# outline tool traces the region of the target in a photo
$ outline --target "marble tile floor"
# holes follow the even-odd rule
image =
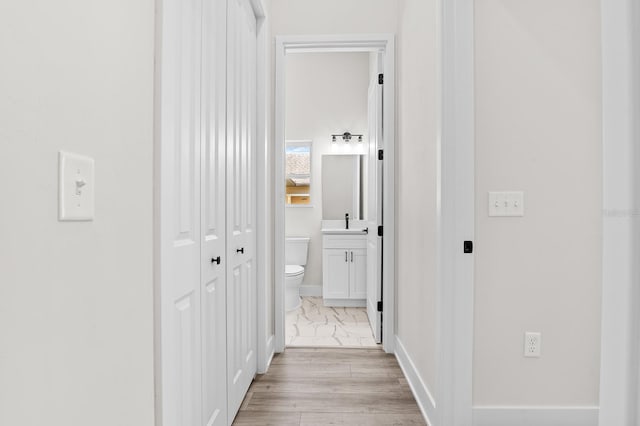
[[[378,347],[373,337],[365,307],[325,307],[321,297],[303,297],[299,309],[286,313],[286,345],[292,347]]]

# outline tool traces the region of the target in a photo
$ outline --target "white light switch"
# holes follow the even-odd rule
[[[488,201],[489,199],[488,212],[489,216],[494,217],[513,217],[524,216],[524,193],[521,191],[510,191],[508,192],[489,192]]]
[[[61,151],[59,153],[59,221],[88,221],[93,220],[94,214],[94,160],[88,157]]]

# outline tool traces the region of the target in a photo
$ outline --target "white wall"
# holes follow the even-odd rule
[[[35,1],[2,3],[0,17],[0,193],[4,194],[0,214],[0,415],[1,425],[153,425],[153,409],[152,172],[154,1]],[[96,207],[94,222],[66,223],[57,222],[57,150],[66,150],[92,156],[96,162]]]
[[[596,0],[529,1],[521,0],[476,0],[476,233],[474,399],[475,405],[528,406],[556,405],[575,406],[598,405],[600,334],[602,172],[601,168],[600,19],[600,2]],[[486,192],[491,190],[525,190],[525,218],[488,218]],[[542,357],[538,359],[523,358],[523,335],[525,331],[542,331]]]
[[[397,48],[398,83],[397,108],[397,174],[396,189],[397,203],[396,210],[397,240],[396,244],[397,292],[397,335],[413,361],[423,381],[433,395],[437,392],[436,385],[436,330],[437,326],[436,309],[436,254],[437,150],[439,106],[437,72],[438,63],[437,48],[437,12],[436,1],[406,0],[399,3],[399,16]]]
[[[285,232],[287,236],[307,236],[311,238],[303,286],[322,286],[322,243],[321,224],[323,207],[322,202],[322,156],[326,154],[366,154],[365,143],[358,143],[354,137],[350,144],[345,144],[340,137],[335,145],[331,141],[331,134],[340,134],[346,131],[356,134],[365,134],[363,140],[367,141],[367,97],[369,82],[369,53],[308,53],[287,55],[286,80],[286,140],[312,140],[311,201],[311,207],[286,207]]]

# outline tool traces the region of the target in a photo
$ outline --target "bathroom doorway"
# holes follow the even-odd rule
[[[301,347],[375,347],[381,344],[386,351],[393,352],[392,339],[385,339],[385,329],[392,330],[392,312],[385,305],[393,300],[393,243],[388,240],[394,229],[384,229],[383,222],[392,222],[392,213],[383,217],[383,212],[393,212],[393,167],[393,55],[387,51],[392,37],[381,37],[371,41],[339,42],[332,46],[319,40],[317,48],[309,38],[277,38],[276,97],[276,242],[276,275],[275,308],[276,352],[281,352],[285,346]],[[383,243],[387,256],[383,258]],[[387,286],[383,295],[383,281]],[[296,48],[301,42],[305,48]]]

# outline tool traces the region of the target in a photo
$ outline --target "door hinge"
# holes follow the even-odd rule
[[[383,160],[384,155],[383,154],[383,150],[381,149],[379,150],[378,151],[378,160]]]
[[[383,74],[379,74],[378,77],[378,82],[381,86],[384,82],[384,76]]]
[[[471,241],[464,241],[463,250],[464,253],[473,253],[473,242]]]
[[[377,311],[379,312],[383,312],[383,303],[382,301],[378,301],[377,304]]]
[[[382,226],[378,226],[378,231],[377,233],[379,237],[382,237],[383,235],[383,226],[381,225]]]

